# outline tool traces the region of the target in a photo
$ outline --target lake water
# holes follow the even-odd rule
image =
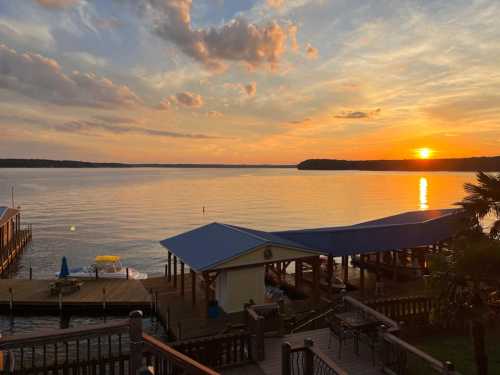
[[[121,255],[124,264],[148,273],[159,273],[163,271],[167,253],[159,244],[159,240],[213,221],[223,222],[265,230],[278,230],[351,224],[411,210],[444,208],[450,207],[464,196],[463,183],[475,181],[473,173],[418,172],[300,171],[293,169],[142,169],[0,169],[0,205],[11,205],[11,186],[15,188],[15,206],[21,206],[23,220],[33,224],[33,243],[20,260],[15,277],[28,277],[28,268],[32,265],[34,278],[51,278],[58,269],[62,255],[67,256],[71,267],[91,264],[96,255]]]

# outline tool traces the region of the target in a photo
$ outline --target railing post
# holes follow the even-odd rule
[[[129,365],[130,375],[136,375],[142,366],[142,353],[143,349],[142,326],[142,320],[143,314],[141,310],[136,310],[131,312],[129,316],[130,332],[129,331],[130,339],[130,356]]]
[[[291,347],[290,343],[286,342],[284,342],[283,344],[282,342],[281,363],[282,363],[281,370],[281,374],[284,375],[291,375],[290,361]]]
[[[304,340],[304,345],[305,349],[304,354],[305,358],[304,365],[305,366],[303,374],[306,375],[313,375],[314,373],[314,354],[311,349],[312,348],[314,343],[313,343],[312,339],[308,338]]]
[[[265,358],[264,337],[264,330],[263,323],[264,317],[259,315],[256,320],[255,322],[256,328],[256,343],[255,347],[256,349],[257,361],[263,361]]]
[[[452,375],[455,374],[455,367],[453,363],[449,361],[446,361],[444,364],[444,370],[445,370],[444,374],[448,375]]]

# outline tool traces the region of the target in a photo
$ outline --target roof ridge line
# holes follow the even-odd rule
[[[221,223],[217,223],[219,224],[231,229],[232,229],[245,234],[252,237],[262,240],[265,242],[270,242],[269,240],[263,237],[257,235],[253,233],[250,233],[239,227],[233,226],[229,224]]]

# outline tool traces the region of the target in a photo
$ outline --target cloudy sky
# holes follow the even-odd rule
[[[491,0],[141,0],[0,0],[0,157],[31,157],[101,161],[159,162],[295,163],[307,158],[412,158],[416,149],[427,146],[435,150],[435,158],[500,154],[500,1]]]

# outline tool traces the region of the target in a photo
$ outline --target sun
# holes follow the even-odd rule
[[[417,154],[420,159],[428,159],[432,156],[433,152],[433,150],[429,148],[425,147],[423,148],[417,149]]]

